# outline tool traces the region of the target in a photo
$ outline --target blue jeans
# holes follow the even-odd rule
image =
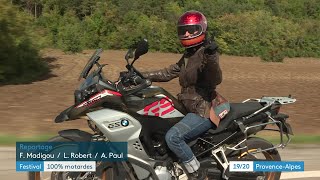
[[[180,159],[183,163],[187,163],[194,159],[195,159],[194,155],[191,149],[186,143],[186,141],[190,141],[195,139],[197,137],[211,128],[216,126],[209,120],[211,119],[204,118],[200,116],[193,113],[188,113],[183,119],[172,127],[166,134],[166,141],[168,146]]]

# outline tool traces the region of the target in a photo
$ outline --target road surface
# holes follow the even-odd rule
[[[305,172],[298,172],[282,173],[281,179],[307,180],[313,180],[320,179],[320,157],[318,154],[320,151],[320,145],[308,145],[300,146],[288,145],[290,146],[284,149],[279,149],[281,156],[283,161],[304,161],[305,167]],[[0,147],[0,179],[9,180],[27,180],[27,173],[21,172],[16,172],[15,163],[15,147]]]

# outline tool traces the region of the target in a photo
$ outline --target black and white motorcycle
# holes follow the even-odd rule
[[[97,172],[53,172],[48,175],[47,179],[59,180],[78,179],[97,179],[160,180],[187,179],[184,167],[179,160],[168,148],[164,138],[167,131],[176,123],[182,119],[187,112],[177,99],[161,87],[152,86],[150,81],[144,78],[133,65],[137,59],[148,51],[148,44],[147,40],[141,40],[135,48],[129,50],[125,56],[127,63],[126,67],[128,71],[120,73],[119,81],[112,82],[103,76],[102,69],[108,66],[99,64],[100,54],[103,49],[98,49],[89,60],[80,75],[80,79],[85,78],[79,88],[74,92],[75,104],[63,111],[55,119],[56,123],[78,119],[86,119],[93,133],[85,132],[77,129],[61,130],[57,136],[49,140],[52,142],[60,141],[95,141],[128,142],[128,162],[97,162]],[[253,161],[257,160],[282,161],[276,148],[284,148],[290,141],[293,134],[290,125],[285,121],[289,116],[278,112],[283,104],[293,103],[297,100],[290,97],[263,97],[259,99],[249,99],[239,103],[231,103],[231,111],[221,122],[217,129],[211,129],[192,142],[188,142],[201,164],[201,168],[208,168],[209,179],[231,179],[235,178],[252,179],[262,179],[275,180],[280,178],[281,172],[229,172],[230,161]],[[276,145],[254,135],[263,130],[280,131],[280,143]],[[46,179],[45,175],[39,172],[30,172],[29,179]],[[97,69],[91,70],[95,64]]]

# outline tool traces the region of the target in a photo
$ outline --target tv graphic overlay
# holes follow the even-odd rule
[[[127,161],[128,157],[127,156],[128,153],[127,142],[16,142],[16,171],[32,172],[41,171],[96,171],[96,161],[106,161],[110,162],[121,161]]]
[[[304,162],[302,161],[230,161],[229,170],[231,172],[295,172],[304,171]]]

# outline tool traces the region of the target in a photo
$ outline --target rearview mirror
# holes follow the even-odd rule
[[[134,59],[138,59],[141,55],[146,54],[148,51],[148,43],[147,39],[142,39],[144,40],[141,40],[138,44],[136,49],[134,53]]]
[[[134,50],[133,49],[129,49],[126,55],[125,54],[125,58],[128,62],[129,59],[133,58],[134,54]]]

